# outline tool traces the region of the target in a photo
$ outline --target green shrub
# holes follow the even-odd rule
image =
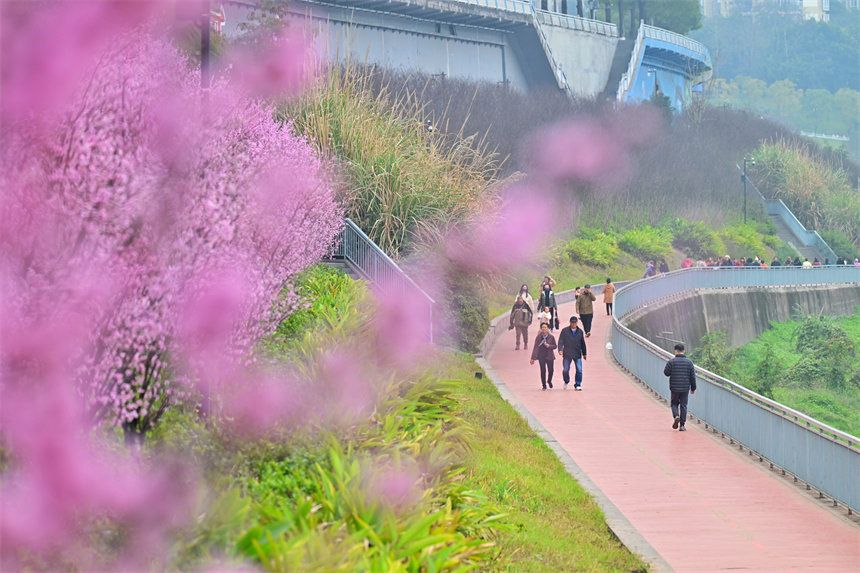
[[[746,224],[738,223],[724,228],[720,233],[720,237],[727,243],[727,247],[731,248],[728,244],[734,246],[739,252],[733,254],[733,256],[751,256],[762,255],[765,250],[761,235],[752,224]]]
[[[459,349],[468,352],[476,352],[480,343],[490,326],[489,312],[486,291],[478,280],[470,274],[455,270],[450,273],[447,287],[442,306],[445,322],[454,326],[453,340],[449,340]]]
[[[716,374],[723,376],[727,375],[736,352],[729,348],[727,333],[716,331],[709,333],[702,337],[698,345],[691,354],[691,358],[698,366]]]
[[[672,248],[672,234],[668,229],[662,228],[656,228],[648,226],[631,229],[623,233],[618,241],[618,246],[623,250],[643,260],[660,258],[671,252]]]
[[[704,259],[722,256],[725,252],[725,246],[715,232],[699,221],[691,222],[681,218],[675,218],[667,225],[672,235],[672,245],[694,259]]]
[[[837,256],[852,261],[855,257],[860,256],[860,251],[854,246],[846,235],[840,231],[836,230],[823,230],[818,233],[831,248]],[[836,261],[830,261],[831,264]]]
[[[614,263],[620,253],[616,240],[613,236],[600,232],[593,232],[589,230],[584,237],[578,237],[564,244],[564,250],[571,261],[604,268]]]

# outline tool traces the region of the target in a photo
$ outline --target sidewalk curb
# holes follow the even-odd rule
[[[557,456],[566,470],[594,499],[603,512],[608,526],[614,535],[632,552],[640,556],[649,564],[650,573],[668,573],[674,571],[653,547],[632,525],[623,514],[579,467],[567,451],[563,449],[553,436],[516,398],[490,365],[487,358],[479,356],[475,360],[484,370],[488,378],[497,388],[501,396],[526,420],[528,424],[544,441]]]

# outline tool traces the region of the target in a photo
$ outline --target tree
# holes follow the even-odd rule
[[[702,16],[698,0],[662,0],[658,2],[649,2],[648,7],[648,14],[647,21],[653,25],[662,28],[681,34],[687,34],[693,30],[699,29],[702,25]]]

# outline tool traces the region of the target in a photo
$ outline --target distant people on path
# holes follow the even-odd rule
[[[537,310],[534,304],[532,296],[530,295],[528,285],[524,283],[521,286],[518,296],[522,297],[526,304],[533,310]]]
[[[770,265],[772,267],[776,267],[781,266],[781,264],[777,256],[774,256],[772,261]]]
[[[575,307],[583,326],[585,337],[590,337],[592,323],[594,314],[593,303],[596,299],[596,297],[591,290],[590,285],[586,284],[580,294],[576,299]]]
[[[662,273],[668,273],[669,271],[669,267],[665,259],[666,258],[661,258],[659,262],[659,272]]]
[[[550,276],[549,275],[545,275],[542,281],[541,286],[541,290],[543,290],[544,286],[548,284],[552,290],[553,289],[554,289],[556,285],[556,281]]]
[[[794,263],[791,256],[788,256],[785,261],[785,266],[789,267],[794,265]]]
[[[688,257],[686,258],[685,258],[681,265],[682,270],[683,269],[690,268],[693,266],[693,261]]]
[[[655,265],[653,261],[649,261],[646,266],[646,268],[645,273],[644,273],[642,278],[646,278],[650,277],[655,276],[656,272],[655,269]]]
[[[521,296],[518,296],[512,308],[509,319],[509,330],[516,329],[516,345],[515,350],[519,350],[521,336],[526,350],[528,347],[528,326],[532,323],[533,314],[532,310],[525,302]]]
[[[664,368],[664,375],[669,377],[669,384],[671,396],[671,409],[674,419],[672,428],[681,431],[686,431],[685,424],[687,416],[688,395],[696,391],[696,379],[694,363],[684,355],[685,347],[681,342],[674,345],[674,357],[667,362]]]
[[[606,284],[603,289],[603,294],[604,302],[606,306],[606,312],[607,316],[611,316],[613,309],[614,294],[616,289],[610,278],[607,277]]]
[[[801,265],[803,269],[810,269],[814,266],[813,265],[808,259],[809,258],[805,258]]]
[[[581,387],[583,376],[582,361],[587,359],[587,350],[584,333],[578,326],[578,320],[575,315],[570,318],[570,325],[561,330],[558,341],[558,352],[563,358],[563,371],[564,389],[567,389],[570,379],[570,367],[572,363],[575,367],[574,390],[581,391]]]
[[[817,257],[814,257],[812,264],[813,267],[820,267],[821,265],[821,263]]]
[[[557,306],[556,301],[555,294],[550,283],[549,282],[543,284],[542,290],[538,304],[540,308],[549,308],[549,312],[551,313],[550,328],[551,332],[558,328]]]
[[[540,331],[537,336],[534,343],[530,361],[530,365],[534,364],[535,360],[539,361],[542,387],[542,391],[553,388],[552,380],[554,371],[555,350],[557,346],[555,338],[550,332],[548,323],[545,322],[540,324]]]

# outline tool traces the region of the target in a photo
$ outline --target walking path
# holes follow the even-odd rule
[[[583,391],[562,390],[561,359],[557,359],[553,390],[542,392],[538,365],[529,366],[530,351],[514,351],[514,331],[501,335],[489,356],[490,373],[530,412],[603,495],[614,505],[659,557],[652,560],[654,570],[709,572],[722,570],[848,572],[860,572],[860,527],[825,507],[787,481],[772,474],[756,461],[732,448],[689,419],[685,434],[671,429],[673,419],[667,405],[659,402],[617,368],[605,348],[610,321],[597,297],[592,335],[588,340],[588,359],[584,363]],[[572,302],[559,307],[563,324],[574,312]],[[538,330],[532,326],[530,346]],[[647,558],[649,552],[633,547]]]

